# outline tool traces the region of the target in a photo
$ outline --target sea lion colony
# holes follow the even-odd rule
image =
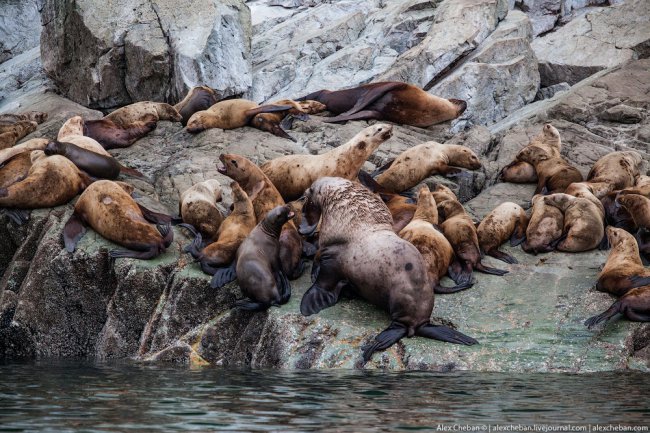
[[[0,116],[0,209],[16,224],[26,223],[29,209],[63,205],[81,193],[63,233],[63,245],[71,253],[88,227],[127,249],[110,251],[111,258],[154,258],[172,243],[174,222],[195,237],[185,248],[205,273],[213,275],[210,285],[216,289],[236,278],[246,297],[233,307],[257,312],[286,303],[291,295],[290,281],[302,275],[306,259],[313,259],[311,288],[303,296],[300,312],[308,316],[335,304],[343,292],[351,292],[390,312],[391,324],[363,348],[364,363],[378,350],[386,349],[402,338],[415,335],[468,346],[479,342],[457,330],[429,324],[435,294],[458,292],[474,286],[473,270],[502,276],[509,271],[485,267],[481,259],[486,254],[508,263],[517,263],[514,258],[498,249],[507,240],[533,255],[556,250],[573,252],[612,247],[608,260],[597,277],[595,288],[620,297],[607,311],[584,322],[589,328],[620,313],[634,321],[650,321],[650,272],[643,265],[650,257],[650,181],[641,174],[642,157],[635,151],[615,151],[596,162],[585,181],[579,171],[562,158],[560,132],[549,123],[501,170],[501,180],[537,184],[529,214],[512,202],[500,203],[480,223],[472,220],[452,191],[443,185],[412,189],[430,175],[461,176],[482,166],[478,158],[468,147],[429,142],[412,147],[370,175],[360,169],[369,156],[392,135],[393,126],[381,122],[367,127],[342,146],[321,155],[288,155],[258,166],[240,155],[222,154],[216,169],[231,179],[232,212],[224,216],[215,204],[223,197],[220,183],[213,179],[198,183],[181,194],[177,218],[151,211],[133,200],[133,186],[115,179],[120,175],[143,176],[137,171],[123,166],[105,150],[129,146],[154,129],[159,119],[182,123],[191,134],[213,127],[227,129],[251,126],[294,140],[286,132],[292,122],[327,110],[333,115],[322,119],[329,123],[363,119],[375,119],[424,127],[458,117],[466,108],[465,101],[440,99],[406,83],[377,83],[333,92],[323,90],[300,98],[261,105],[242,99],[219,101],[208,86],[194,87],[177,106],[143,101],[119,109],[99,120],[86,121],[77,115],[63,124],[56,139],[34,139],[14,144],[47,118],[47,113],[34,112]],[[439,280],[447,274],[457,285],[445,288]]]

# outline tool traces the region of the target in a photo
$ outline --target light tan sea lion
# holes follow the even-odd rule
[[[190,224],[198,229],[206,240],[211,241],[215,241],[218,237],[219,229],[223,220],[223,216],[215,204],[222,199],[221,186],[217,180],[210,179],[203,182],[199,182],[186,190],[181,194],[179,206],[179,212],[184,223]]]
[[[516,259],[510,255],[499,250],[500,245],[510,238],[510,246],[516,246],[522,243],[525,239],[526,231],[528,224],[528,218],[524,210],[517,204],[510,202],[505,202],[500,204],[482,220],[477,229],[477,233],[480,249],[486,254],[508,263],[518,263]]]

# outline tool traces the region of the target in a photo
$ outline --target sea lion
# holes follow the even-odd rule
[[[7,187],[26,178],[32,165],[30,152],[24,152],[19,154],[0,167],[0,188]]]
[[[242,156],[231,154],[221,154],[219,158],[224,166],[217,166],[218,171],[238,182],[247,194],[251,195],[258,182],[264,182],[264,187],[253,201],[257,223],[261,222],[273,208],[286,204],[280,194],[268,177],[262,171],[258,166]],[[280,235],[280,260],[284,274],[293,280],[302,274],[304,263],[302,259],[302,240],[293,222],[289,220],[284,226]]]
[[[375,351],[386,349],[404,337],[419,336],[460,344],[477,344],[476,340],[450,328],[430,324],[430,318],[434,304],[434,298],[423,257],[413,245],[397,236],[392,230],[390,213],[382,201],[363,186],[341,178],[324,177],[317,180],[305,193],[306,199],[303,209],[303,224],[300,231],[304,234],[312,233],[320,220],[320,271],[315,281],[302,298],[300,308],[302,315],[309,316],[336,304],[343,288],[347,287],[368,301],[388,311],[392,321],[391,325],[377,336],[363,351],[363,363],[367,362]]]
[[[628,212],[632,218],[636,227],[650,229],[650,200],[644,196],[639,194],[626,194],[624,195],[620,195],[616,198],[616,202]]]
[[[619,313],[623,315],[630,321],[642,322],[646,322],[650,321],[650,285],[634,288],[630,290],[623,296],[612,304],[610,308],[604,312],[590,318],[585,321],[585,325],[590,329],[603,321],[607,321]]]
[[[92,138],[84,135],[84,122],[81,116],[74,116],[66,121],[59,130],[57,137],[57,141],[70,143],[82,148],[96,153],[102,155],[111,157],[110,153],[105,150],[103,146],[99,142]]]
[[[620,191],[618,195],[635,194],[643,195],[647,198],[650,198],[650,176],[643,175],[639,175],[636,181],[634,186],[625,188]]]
[[[380,185],[367,173],[360,169],[358,176],[359,181],[372,192],[378,194],[388,208],[393,220],[393,230],[398,234],[411,221],[417,208],[416,201],[411,197],[393,193]]]
[[[526,237],[526,231],[528,224],[528,218],[524,210],[517,204],[510,202],[504,202],[499,205],[493,210],[482,220],[477,229],[477,234],[480,248],[482,252],[510,264],[518,263],[516,259],[510,255],[498,249],[502,243],[510,239],[510,246],[516,246],[522,243]]]
[[[33,121],[40,124],[46,121],[48,117],[48,113],[44,112],[34,111],[27,111],[29,112],[17,113],[18,114],[8,113],[0,114],[0,124],[7,124],[14,123],[20,121]]]
[[[436,183],[434,188],[431,192],[436,202],[436,203],[440,203],[446,200],[451,200],[458,201],[458,198],[454,192],[448,187],[440,183]]]
[[[399,232],[399,236],[414,245],[422,255],[427,267],[428,279],[435,294],[452,293],[472,287],[471,282],[458,285],[454,287],[445,287],[440,284],[440,279],[445,275],[454,258],[453,247],[441,232],[435,228],[438,224],[438,215],[436,202],[427,186],[423,184],[418,193],[417,208],[412,220]]]
[[[399,193],[413,187],[427,177],[435,174],[450,175],[457,175],[463,171],[459,167],[475,170],[482,166],[476,154],[469,148],[461,145],[445,144],[429,141],[408,149],[391,162],[384,166],[385,170],[376,177],[377,182],[390,191]]]
[[[466,284],[471,282],[472,278],[472,273],[474,269],[484,273],[501,276],[509,272],[485,266],[481,261],[481,256],[476,226],[464,209],[461,203],[455,200],[445,200],[437,204],[438,212],[443,221],[441,227],[443,233],[453,247],[456,259],[452,264],[449,271],[450,277],[458,284]]]
[[[634,222],[632,217],[625,207],[621,206],[617,201],[618,196],[623,191],[613,191],[608,193],[601,198],[601,203],[603,206],[605,213],[605,220],[607,225],[623,229],[631,233],[635,232],[638,228]]]
[[[590,200],[585,198],[577,197],[561,193],[556,193],[543,198],[545,204],[556,207],[564,213],[564,221],[562,235],[553,242],[557,243],[556,249],[561,251],[570,252],[576,252],[587,251],[595,248],[602,242],[604,235],[604,212]]]
[[[233,210],[223,221],[219,228],[216,241],[201,249],[202,241],[201,233],[197,231],[192,226],[182,225],[192,231],[195,237],[194,241],[183,250],[192,255],[200,264],[203,271],[213,276],[219,268],[229,267],[235,258],[236,252],[243,241],[255,227],[257,223],[252,202],[265,187],[265,182],[260,182],[254,186],[250,196],[242,189],[238,183],[233,181],[230,185],[233,202]]]
[[[517,155],[517,160],[527,162],[535,167],[535,171],[538,177],[537,186],[534,194],[555,193],[563,193],[570,184],[576,182],[582,182],[583,178],[580,172],[559,156],[554,156],[542,147],[534,145],[523,148]]]
[[[533,165],[523,161],[513,161],[502,169],[500,173],[500,177],[502,181],[514,183],[530,183],[537,182],[538,180],[537,174]]]
[[[635,185],[636,180],[640,173],[640,169],[642,164],[642,157],[637,151],[616,151],[608,154],[599,159],[594,165],[588,174],[587,181],[592,187],[596,196],[601,198],[608,193],[617,190],[621,190]]]
[[[538,181],[537,174],[533,165],[527,162],[519,160],[515,157],[514,161],[507,165],[501,170],[500,175],[501,179],[506,182],[519,183],[532,183]],[[530,140],[530,141],[522,150],[530,146],[535,146],[543,148],[551,157],[561,157],[561,139],[559,131],[551,123],[546,123],[542,128],[542,132]]]
[[[291,129],[294,120],[297,119],[305,121],[309,119],[309,114],[315,114],[326,110],[325,105],[315,101],[301,101],[299,102],[288,99],[281,100],[272,102],[271,105],[288,105],[293,107],[286,111],[263,113],[255,115],[251,121],[251,126],[264,131],[270,132],[275,135],[282,136],[287,133],[283,129]]]
[[[562,211],[554,206],[548,205],[543,201],[544,196],[540,195],[535,195],[532,199],[532,211],[526,231],[526,239],[522,245],[522,248],[525,252],[535,254],[549,252],[554,250],[554,246],[553,241],[561,237],[564,225],[564,215]]]
[[[288,205],[273,208],[266,216],[250,233],[242,243],[237,252],[235,262],[230,268],[218,271],[213,278],[212,287],[221,287],[236,278],[239,286],[247,298],[236,302],[235,307],[239,309],[251,311],[263,311],[273,306],[279,306],[287,303],[291,294],[291,289],[288,279],[282,271],[279,256],[279,236],[284,224],[295,215]]]
[[[221,185],[217,180],[211,179],[197,183],[183,192],[180,197],[179,208],[179,213],[183,221],[195,227],[200,231],[204,238],[212,242],[218,239],[219,230],[224,218],[215,204],[222,200]]]
[[[11,147],[24,137],[36,130],[38,124],[33,121],[17,121],[17,122],[5,125],[0,124],[0,149],[5,149]]]
[[[144,177],[139,171],[124,166],[113,157],[109,155],[104,155],[82,148],[71,143],[54,140],[49,142],[44,150],[45,155],[49,156],[54,155],[61,155],[72,161],[76,166],[90,175],[97,178],[108,179],[115,179],[121,174],[128,174],[140,178]]]
[[[328,152],[318,155],[288,155],[276,158],[263,164],[260,168],[272,182],[286,201],[298,199],[310,185],[317,179],[321,177],[341,177],[353,181],[357,176],[361,167],[372,153],[384,142],[392,136],[393,126],[386,124],[376,124],[362,130],[346,143]]]
[[[435,96],[413,85],[401,82],[378,82],[338,91],[320,90],[297,100],[315,100],[326,105],[328,110],[338,116],[323,119],[327,122],[341,122],[351,120],[364,120],[373,119],[382,120],[424,128],[459,117],[466,110],[467,102],[456,99],[446,99]]]
[[[605,265],[599,274],[595,288],[600,291],[610,293],[616,296],[621,296],[628,292],[632,288],[650,284],[650,269],[646,269],[642,263],[637,242],[633,235],[620,228],[615,228],[610,226],[606,228],[606,232],[611,249]]]
[[[82,172],[69,160],[63,156],[55,155],[46,158],[42,158],[33,163],[27,175],[24,179],[9,186],[0,189],[0,207],[10,207],[22,209],[31,209],[53,207],[65,204],[86,188],[93,181]]]
[[[194,86],[188,93],[183,100],[176,104],[174,107],[182,117],[181,123],[184,127],[192,115],[196,112],[206,110],[219,101],[219,99],[215,91],[208,86]]]
[[[73,252],[78,242],[85,233],[85,225],[89,225],[98,233],[104,237],[129,249],[127,250],[111,250],[108,255],[112,258],[127,258],[150,259],[156,257],[172,244],[173,236],[169,216],[151,211],[136,202],[131,197],[129,190],[124,188],[121,184],[108,180],[101,180],[95,182],[84,191],[76,202],[73,214],[64,226],[63,237],[67,252]]]
[[[231,99],[218,102],[206,110],[195,112],[188,121],[186,128],[189,133],[197,133],[210,128],[233,129],[248,126],[257,127],[251,121],[257,114],[270,112],[287,111],[291,109],[292,105],[259,105],[253,101],[242,99]],[[296,141],[279,127],[270,131],[275,135]]]
[[[22,153],[27,152],[28,154],[33,151],[40,150],[44,150],[50,140],[42,138],[38,138],[34,139],[29,140],[6,149],[0,149],[0,165],[4,164],[16,156]]]

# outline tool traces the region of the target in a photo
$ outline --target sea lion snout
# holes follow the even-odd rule
[[[467,108],[467,102],[463,100],[457,99],[449,99],[449,101],[456,105],[457,109],[457,115],[459,116],[464,113],[464,112]]]

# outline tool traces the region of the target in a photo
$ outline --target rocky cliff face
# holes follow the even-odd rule
[[[497,173],[549,120],[562,132],[563,156],[585,173],[599,157],[614,150],[635,148],[649,161],[650,129],[650,60],[634,60],[647,56],[638,48],[628,62],[593,74],[549,99],[534,102],[544,66],[538,45],[586,16],[575,0],[551,12],[558,24],[576,14],[571,22],[535,39],[537,14],[529,1],[514,3],[484,0],[428,2],[274,1],[252,1],[252,49],[247,60],[245,34],[232,29],[246,27],[247,11],[224,1],[208,11],[200,11],[214,35],[199,44],[189,43],[191,36],[178,37],[178,51],[169,35],[208,30],[183,24],[190,15],[178,15],[189,2],[167,9],[161,1],[119,21],[129,28],[124,33],[111,23],[113,2],[92,16],[85,8],[94,2],[45,2],[44,23],[43,44],[72,43],[63,27],[46,28],[66,13],[78,29],[102,36],[103,49],[75,61],[95,63],[88,71],[94,84],[87,87],[50,82],[40,70],[40,59],[28,50],[0,64],[9,74],[0,79],[0,111],[46,110],[51,116],[32,136],[54,136],[62,123],[76,113],[93,120],[103,114],[90,108],[108,107],[132,97],[129,86],[141,91],[162,91],[160,85],[145,89],[157,64],[170,74],[160,81],[169,87],[157,99],[174,98],[172,88],[190,69],[179,69],[183,55],[222,67],[222,59],[236,52],[253,65],[216,89],[236,88],[260,101],[303,94],[321,88],[340,88],[378,79],[403,79],[430,88],[433,93],[467,99],[469,107],[461,119],[426,129],[396,125],[394,135],[371,156],[365,168],[372,169],[409,147],[430,140],[468,145],[480,155],[485,167],[454,184],[440,177],[426,179],[450,184],[474,217],[481,218],[501,201],[510,200],[528,208],[534,186],[497,183]],[[208,278],[181,249],[190,241],[179,229],[168,252],[152,261],[107,258],[113,245],[90,230],[73,255],[64,251],[60,233],[73,208],[69,205],[33,212],[27,226],[18,227],[3,218],[0,234],[0,358],[60,356],[172,361],[181,363],[284,368],[323,368],[356,367],[360,360],[360,346],[389,324],[387,315],[359,300],[346,300],[314,317],[304,318],[298,312],[299,299],[310,284],[308,273],[293,283],[292,301],[281,308],[254,314],[230,311],[231,304],[242,295],[235,283],[212,291]],[[373,358],[368,367],[401,369],[583,372],[623,368],[648,369],[650,326],[619,320],[591,332],[581,322],[612,304],[612,298],[591,288],[607,253],[527,255],[518,249],[505,248],[521,262],[514,266],[487,259],[491,265],[511,270],[504,278],[478,274],[476,286],[462,293],[437,297],[433,320],[449,324],[481,341],[479,346],[462,347],[414,338],[405,340]],[[341,145],[368,124],[354,121],[343,125],[324,124],[316,117],[293,128],[297,144],[247,127],[232,131],[210,130],[191,136],[176,123],[160,122],[157,129],[131,147],[111,152],[123,163],[144,172],[148,180],[128,179],[142,196],[139,201],[155,209],[175,214],[179,193],[196,182],[214,177],[226,185],[228,180],[216,171],[215,161],[220,152],[242,153],[259,163],[288,153],[320,153]],[[643,2],[630,1],[617,6],[588,9],[592,21],[613,13],[637,14]],[[71,76],[75,66],[53,48],[54,69]],[[104,66],[115,69],[117,75],[101,75],[98,66],[111,52],[120,54]],[[129,68],[125,53],[141,53],[142,68]],[[90,24],[101,12],[106,14],[105,32]],[[159,41],[160,62],[144,60]],[[60,95],[76,91],[87,108]],[[640,29],[634,47],[641,47],[650,37]],[[199,48],[205,51],[193,58],[186,50]],[[165,36],[144,36],[155,29]],[[243,35],[236,46],[230,36]],[[579,43],[568,37],[564,44]],[[227,190],[223,205],[230,204]],[[86,48],[96,50],[100,42]]]

